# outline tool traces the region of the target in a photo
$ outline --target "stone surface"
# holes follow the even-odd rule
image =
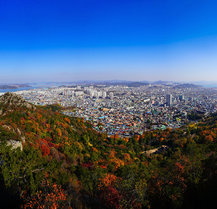
[[[35,108],[34,105],[27,102],[20,96],[14,93],[12,93],[8,92],[8,93],[3,94],[5,95],[0,96],[0,104],[2,105],[6,105],[7,108],[10,108],[11,106],[18,107],[25,107],[29,109],[33,108],[33,109]]]
[[[12,149],[15,149],[20,148],[21,151],[23,151],[23,146],[21,141],[10,140],[8,141],[7,142],[7,146],[12,146]]]

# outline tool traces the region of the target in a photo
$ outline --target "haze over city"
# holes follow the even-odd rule
[[[0,2],[0,67],[0,83],[7,83],[54,81],[99,80],[167,80],[192,82],[197,81],[216,81],[217,73],[217,29],[215,25],[217,18],[215,1],[197,1],[193,0],[175,1],[170,0],[164,1],[146,1],[140,0],[128,1],[107,1],[91,0],[73,1],[65,0],[61,1],[53,0],[21,1],[9,0]]]

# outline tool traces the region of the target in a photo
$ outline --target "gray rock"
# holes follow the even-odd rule
[[[32,104],[25,101],[21,96],[14,93],[12,93],[8,92],[8,93],[3,94],[5,95],[0,96],[0,104],[6,105],[9,109],[11,106],[18,107],[25,107],[29,109],[35,109],[35,106]]]

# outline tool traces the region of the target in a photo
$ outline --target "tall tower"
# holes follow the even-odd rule
[[[167,94],[166,97],[166,104],[167,106],[171,106],[172,104],[172,95],[171,94]]]

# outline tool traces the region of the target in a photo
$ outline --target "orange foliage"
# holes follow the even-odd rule
[[[113,150],[111,150],[110,153],[109,158],[114,158],[117,152]]]
[[[109,186],[117,180],[117,177],[115,175],[111,174],[106,174],[104,178],[99,179],[100,181],[99,188],[104,187],[102,186],[107,186],[105,187]]]
[[[114,137],[115,140],[118,140],[119,139],[119,135],[117,134],[115,134]]]
[[[68,118],[64,118],[64,120],[70,124],[70,119]]]
[[[139,135],[135,135],[134,139],[138,142],[140,140],[140,136]]]
[[[62,135],[62,132],[60,128],[57,128],[56,130],[59,137],[63,136]]]
[[[46,126],[49,130],[50,128],[50,124],[46,124]]]
[[[201,132],[203,133],[202,134],[205,138],[205,140],[210,142],[214,141],[214,139],[216,136],[216,134],[210,130],[205,130]]]
[[[180,173],[184,173],[184,166],[178,162],[175,163],[177,164],[175,164],[177,168]]]
[[[130,161],[131,159],[130,154],[129,153],[125,153],[124,155],[124,159],[127,161]]]
[[[99,152],[97,148],[93,147],[92,146],[92,151],[95,152]]]
[[[206,141],[210,141],[211,143],[213,140],[213,139],[212,135],[209,135],[205,136]]]
[[[41,120],[42,116],[41,114],[37,113],[37,119],[40,120]]]
[[[128,142],[129,140],[130,139],[126,137],[122,139],[124,140],[122,141]]]
[[[39,209],[43,209],[50,208],[48,209],[66,208],[70,208],[72,207],[67,207],[67,196],[63,189],[59,185],[55,184],[51,184],[47,181],[43,184],[42,188],[43,187],[41,191],[39,191],[32,197],[28,199],[27,198],[27,203],[22,207],[25,209],[32,209],[36,208]],[[24,194],[23,199],[25,199],[25,195]]]
[[[160,139],[160,141],[161,143],[164,139],[162,136]]]
[[[49,147],[43,144],[41,145],[41,149],[44,157],[45,156],[46,156],[50,154],[50,150]]]

